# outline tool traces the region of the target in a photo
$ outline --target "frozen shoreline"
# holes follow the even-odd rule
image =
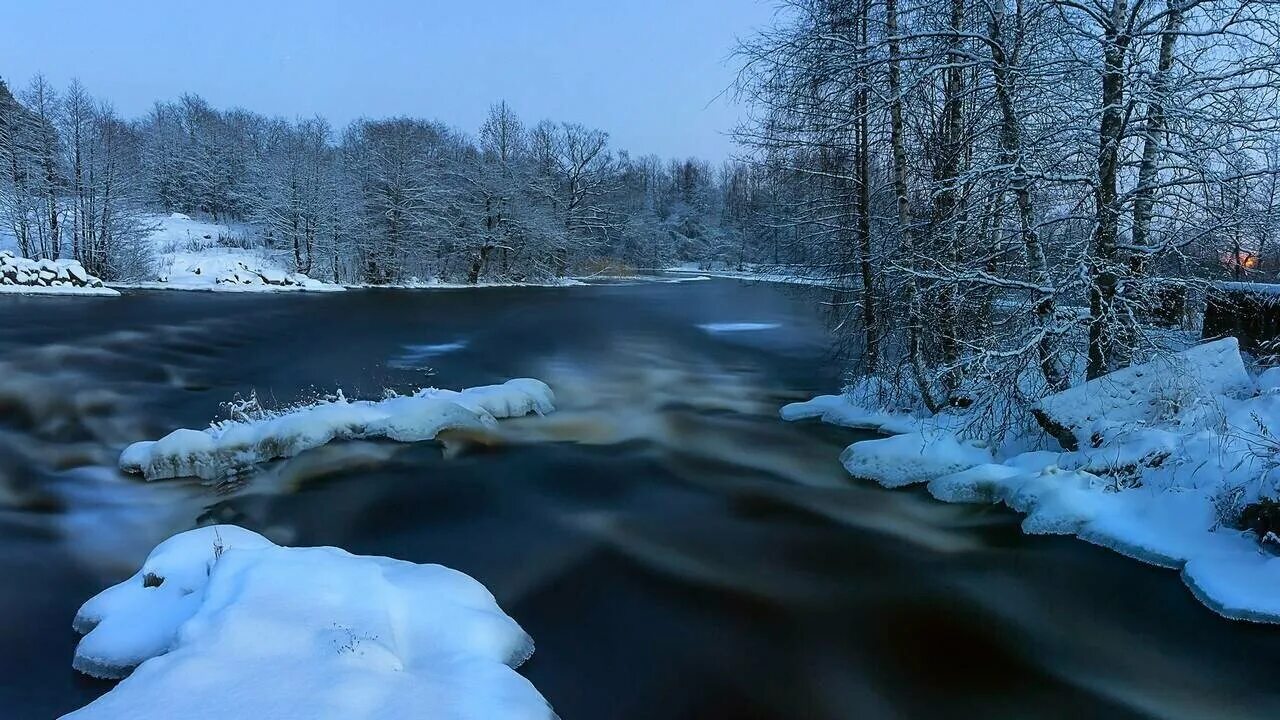
[[[1059,441],[1076,449],[1035,450],[1056,444],[1047,432],[1022,438],[1003,449],[964,439],[963,416],[928,416],[861,407],[848,396],[822,396],[780,409],[784,420],[812,418],[837,425],[878,430],[889,437],[851,443],[839,459],[851,476],[891,487],[925,483],[931,495],[944,502],[1003,504],[1023,515],[1022,528],[1027,534],[1067,534],[1152,565],[1178,570],[1183,581],[1200,602],[1226,618],[1280,624],[1280,543],[1230,526],[1243,505],[1276,495],[1278,445],[1268,439],[1280,436],[1280,373],[1270,372],[1251,378],[1241,362],[1234,337],[1194,347],[1164,360],[1118,372],[1042,400],[1038,406],[1061,424],[1048,423]]]

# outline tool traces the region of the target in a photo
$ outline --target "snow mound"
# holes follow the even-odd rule
[[[886,487],[898,487],[930,480],[993,461],[990,451],[959,439],[947,432],[922,431],[901,434],[886,438],[856,442],[848,446],[839,459],[849,473],[855,477],[872,480]]]
[[[177,429],[159,440],[137,442],[124,449],[118,463],[123,471],[142,475],[148,480],[193,476],[208,480],[222,479],[252,465],[305,452],[335,440],[384,438],[401,442],[415,442],[433,439],[443,429],[491,426],[498,419],[553,412],[555,396],[546,384],[532,378],[512,379],[500,385],[483,386],[457,391],[429,388],[407,396],[395,396],[379,401],[351,401],[341,397],[261,419],[217,423],[205,430]]]
[[[9,250],[1,250],[0,255],[0,292],[7,293],[42,294],[71,294],[113,296],[120,295],[117,291],[104,287],[102,280],[88,273],[79,261],[68,259],[33,259],[17,256]]]
[[[86,707],[64,717],[76,720],[182,718],[186,720],[280,717],[395,720],[414,718],[437,720],[550,720],[555,717],[544,698],[515,669],[534,651],[531,639],[481,584],[466,575],[438,565],[422,565],[381,557],[356,556],[332,547],[292,548],[277,546],[254,532],[224,524],[181,533],[158,545],[134,576],[87,601],[78,614],[74,626],[84,634],[72,663],[80,671],[100,677],[126,677],[118,686]]]
[[[1254,385],[1240,358],[1236,338],[1230,337],[1197,346],[1154,362],[1128,367],[1042,399],[1032,410],[1044,429],[1068,449],[1096,444],[1099,433],[1106,433],[1110,428],[1150,424],[1185,410],[1187,405],[1220,395],[1239,397],[1253,391]]]

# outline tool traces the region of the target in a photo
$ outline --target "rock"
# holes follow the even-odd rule
[[[71,262],[66,268],[69,278],[77,283],[83,285],[88,281],[89,275],[79,262]]]
[[[1033,406],[1033,414],[1044,430],[1057,439],[1065,449],[1074,450],[1082,445],[1095,446],[1107,429],[1118,426],[1150,425],[1198,400],[1211,401],[1215,396],[1244,397],[1254,392],[1254,384],[1243,364],[1236,338],[1229,337],[1200,345],[1155,361],[1122,369],[1042,399]]]
[[[41,284],[47,284],[57,278],[57,274],[55,271],[41,267],[37,274],[37,278]]]
[[[261,270],[257,273],[264,283],[275,285],[282,285],[286,284],[288,277],[285,273],[275,268],[267,268]]]

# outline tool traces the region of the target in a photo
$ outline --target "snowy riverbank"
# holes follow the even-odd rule
[[[439,565],[422,565],[383,557],[357,556],[333,547],[290,548],[278,546],[262,536],[234,525],[216,525],[180,533],[157,546],[133,576],[87,600],[75,617],[74,628],[83,634],[72,663],[77,670],[97,677],[126,678],[108,693],[65,718],[77,720],[116,720],[126,718],[181,718],[188,720],[265,717],[466,720],[553,720],[554,712],[530,682],[514,670],[533,654],[533,641],[477,580]]]
[[[152,229],[146,239],[154,255],[155,273],[154,278],[125,283],[113,283],[113,287],[218,292],[331,292],[344,290],[343,286],[322,282],[286,268],[288,263],[281,253],[248,246],[251,233],[248,228],[194,219],[179,213],[157,215],[147,219]]]
[[[1033,534],[1069,534],[1146,562],[1175,569],[1198,599],[1222,615],[1236,619],[1280,623],[1280,538],[1270,532],[1236,529],[1246,508],[1277,497],[1280,484],[1280,370],[1270,370],[1253,378],[1242,363],[1234,337],[1199,346],[1159,361],[1118,372],[1041,401],[1035,409],[1052,433],[1033,433],[994,449],[965,438],[963,415],[930,417],[860,406],[848,396],[824,396],[782,408],[783,419],[819,418],[828,423],[897,433],[887,438],[852,443],[839,458],[849,474],[890,487],[926,482],[931,495],[946,502],[1001,503],[1025,515],[1023,530]]]
[[[662,269],[658,272],[685,275],[694,275],[706,278],[733,279],[752,281],[837,288],[845,287],[848,283],[848,279],[838,278],[824,278],[801,275],[791,268],[779,266],[744,266],[744,270],[716,269],[705,269],[697,263],[688,263]]]

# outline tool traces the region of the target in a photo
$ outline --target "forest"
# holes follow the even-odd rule
[[[156,104],[144,118],[125,119],[76,81],[60,91],[39,75],[16,94],[0,82],[0,233],[9,234],[20,256],[34,258],[72,257],[105,280],[129,280],[149,273],[148,215],[175,212],[246,225],[267,249],[287,251],[295,271],[334,283],[387,285],[432,278],[463,282],[522,282],[560,278],[572,273],[623,272],[711,258],[741,266],[757,248],[747,243],[758,203],[768,200],[763,174],[745,163],[635,156],[610,146],[608,132],[569,122],[524,123],[506,102],[495,103],[473,136],[439,122],[414,118],[362,119],[341,130],[319,117],[297,120],[266,117],[243,109],[218,110],[195,94]]]
[[[910,0],[796,0],[788,2],[778,24],[741,43],[738,92],[754,113],[738,135],[774,188],[784,257],[808,274],[849,291],[841,302],[860,356],[852,375],[875,379],[867,387],[936,413],[954,407],[990,421],[997,434],[1011,418],[1009,409],[1160,353],[1166,325],[1178,325],[1212,280],[1273,278],[1276,270],[1278,115],[1280,15],[1271,1],[955,0],[940,4]]]

